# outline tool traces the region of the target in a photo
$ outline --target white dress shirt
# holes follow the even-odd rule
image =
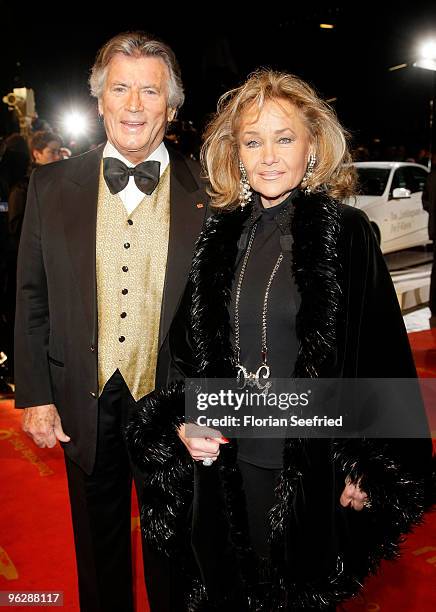
[[[130,176],[128,184],[122,191],[118,193],[129,215],[133,212],[133,211],[146,196],[136,185],[133,176]],[[160,162],[160,176],[161,176],[169,164],[169,155],[163,141],[154,152],[147,158],[142,161],[147,161],[151,160]],[[126,159],[108,140],[103,151],[103,158],[112,157],[119,159],[129,167],[133,167],[136,165]]]

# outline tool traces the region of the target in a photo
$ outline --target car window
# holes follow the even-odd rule
[[[422,192],[423,190],[427,175],[426,171],[418,167],[410,166],[400,167],[395,171],[391,187],[391,195],[395,188],[399,187],[408,189],[412,193]]]
[[[393,190],[397,188],[403,188],[411,190],[410,181],[410,176],[406,173],[407,167],[401,167],[395,170],[391,186],[390,194],[392,197]],[[408,181],[409,178],[409,183]]]
[[[413,176],[414,188],[414,192],[422,192],[424,188],[428,175],[427,171],[421,168],[411,166],[410,169]]]
[[[389,176],[390,170],[386,168],[378,168],[356,167],[358,178],[358,194],[363,195],[379,196],[384,193]]]

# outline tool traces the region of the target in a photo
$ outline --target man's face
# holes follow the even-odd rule
[[[32,152],[36,163],[40,165],[48,164],[62,159],[60,148],[60,145],[58,141],[50,141],[45,148],[40,151],[36,149]]]
[[[163,140],[167,122],[173,119],[175,110],[168,107],[168,82],[169,76],[167,67],[161,58],[149,57],[132,58],[121,54],[116,54],[109,64],[105,86],[102,96],[99,100],[99,112],[103,117],[108,140],[128,160],[135,164],[144,160],[156,149]]]

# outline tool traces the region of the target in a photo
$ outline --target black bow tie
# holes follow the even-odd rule
[[[127,166],[119,159],[110,157],[106,157],[103,161],[104,178],[110,191],[113,195],[120,192],[127,186],[130,176],[133,176],[137,187],[145,194],[151,195],[159,182],[160,172],[160,162],[156,161],[149,161],[143,162],[132,168]]]

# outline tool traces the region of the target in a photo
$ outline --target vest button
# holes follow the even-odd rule
[[[96,399],[97,395],[95,392],[91,391],[90,394],[94,399],[95,397]]]
[[[126,312],[122,312],[120,315],[121,318],[125,318],[127,315],[127,313]]]
[[[95,345],[91,345],[90,348],[91,352],[95,352],[96,348]]]
[[[126,243],[128,242],[124,243],[124,247],[125,249],[129,249],[130,247],[130,243]]]
[[[133,221],[130,219],[129,218],[127,222],[130,226],[133,225]]]
[[[122,269],[122,271],[127,272],[128,270],[128,266],[123,266]]]
[[[124,288],[122,291],[123,296],[124,295],[128,294],[128,289]]]
[[[119,342],[121,343],[125,341],[125,337],[124,336],[120,336],[119,338]]]

